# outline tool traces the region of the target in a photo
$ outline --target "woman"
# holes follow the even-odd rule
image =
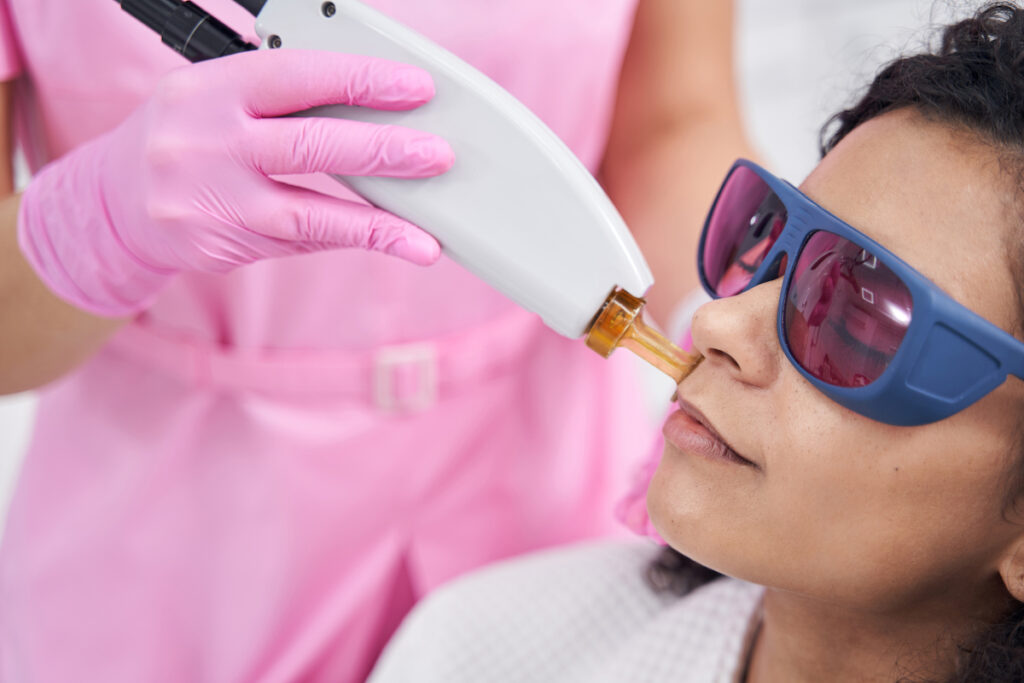
[[[798,190],[752,164],[740,161],[728,176],[707,220],[699,258],[705,287],[716,299],[700,308],[692,322],[693,343],[706,359],[678,388],[678,410],[664,423],[665,447],[646,498],[654,526],[675,551],[659,558],[651,571],[654,585],[687,594],[681,600],[653,589],[643,577],[657,552],[645,545],[600,544],[544,554],[481,572],[436,593],[410,617],[384,655],[373,682],[415,681],[972,681],[1024,681],[1024,389],[1022,201],[1024,197],[1024,9],[1001,2],[945,30],[938,52],[899,59],[881,71],[859,103],[839,115],[822,161]]]
[[[278,117],[328,101],[391,109],[421,106],[434,92],[428,74],[401,65],[340,55],[269,51],[189,66],[110,0],[4,0],[3,65],[20,141],[36,174],[23,195],[10,197],[0,207],[0,297],[5,333],[0,341],[0,391],[14,392],[47,384],[0,550],[0,658],[7,681],[360,681],[404,612],[431,587],[472,567],[526,550],[612,531],[607,506],[643,428],[642,404],[629,378],[569,339],[564,341],[454,264],[438,260],[438,243],[402,220],[353,201],[289,187],[269,176],[319,171],[429,177],[458,162],[445,141],[403,129]],[[729,11],[723,3],[621,0],[499,3],[377,1],[372,4],[468,59],[537,111],[604,180],[651,254],[697,240],[662,221],[688,208],[682,196],[661,191],[686,163],[669,151],[740,139],[730,83]],[[660,270],[663,312],[696,277]],[[243,31],[253,20],[228,0],[199,3]]]

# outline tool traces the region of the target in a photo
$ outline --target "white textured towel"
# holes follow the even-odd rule
[[[732,579],[719,579],[682,598],[655,594],[645,582],[645,569],[659,551],[653,544],[633,541],[593,543],[540,553],[496,565],[450,583],[426,599],[407,619],[379,661],[370,683],[633,683],[731,683],[741,668],[747,635],[763,594],[763,588]]]

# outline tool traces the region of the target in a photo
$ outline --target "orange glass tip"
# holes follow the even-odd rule
[[[669,376],[678,384],[690,374],[704,358],[700,353],[689,353],[681,349],[644,321],[642,313],[646,304],[646,300],[634,296],[624,290],[616,288],[605,301],[587,332],[586,345],[607,359],[616,348],[625,347]]]

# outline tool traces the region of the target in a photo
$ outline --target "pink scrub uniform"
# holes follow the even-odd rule
[[[348,250],[259,263],[224,276],[184,274],[85,366],[43,390],[36,428],[14,498],[0,552],[0,676],[6,682],[358,681],[364,678],[385,641],[414,601],[442,581],[482,564],[531,549],[613,532],[613,503],[650,434],[628,361],[604,362],[579,342],[562,339],[451,261],[423,269],[379,254]],[[593,170],[602,156],[618,72],[637,0],[375,1],[370,3],[426,34],[483,70],[533,108]],[[16,103],[18,136],[34,169],[117,124],[148,94],[161,74],[185,62],[110,0],[0,0],[2,75],[20,74]],[[229,0],[201,0],[205,8],[251,35],[252,19]]]

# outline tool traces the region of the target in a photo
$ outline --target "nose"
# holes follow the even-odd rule
[[[723,369],[737,380],[753,386],[766,387],[774,381],[778,373],[783,354],[777,336],[776,325],[781,279],[775,279],[752,288],[740,294],[711,301],[700,307],[694,315],[691,325],[691,333],[694,346],[705,358],[704,363]]]

